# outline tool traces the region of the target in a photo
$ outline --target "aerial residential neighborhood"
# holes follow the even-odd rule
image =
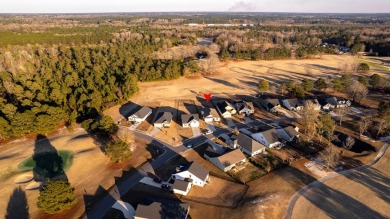
[[[274,2],[248,0],[204,1],[150,1],[29,1],[16,0],[3,3],[0,9],[0,219],[55,219],[59,218],[110,219],[321,219],[390,218],[390,15],[390,5],[385,1],[336,1],[281,0]]]

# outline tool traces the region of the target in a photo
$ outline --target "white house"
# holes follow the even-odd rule
[[[231,116],[237,113],[236,109],[234,107],[231,103],[227,101],[224,101],[217,104],[216,103],[217,109],[224,119],[225,118],[231,118]]]
[[[237,143],[242,151],[250,156],[253,156],[264,152],[266,147],[260,143],[256,141],[250,137],[242,133],[239,133]]]
[[[150,115],[151,115],[152,111],[153,110],[146,106],[142,107],[142,108],[132,115],[128,117],[128,121],[138,122],[142,122],[143,121]]]
[[[278,147],[284,145],[280,142],[279,138],[279,134],[277,130],[273,128],[268,130],[252,134],[251,137],[262,144],[270,148]]]
[[[228,152],[221,155],[208,151],[205,152],[204,157],[220,169],[225,172],[229,171],[235,166],[246,162],[246,158],[243,153],[239,150],[238,149],[236,150],[228,151]]]
[[[328,103],[333,105],[335,109],[336,108],[349,107],[351,104],[352,103],[348,100],[343,99],[343,98],[330,97],[326,99]]]
[[[191,182],[187,181],[179,180],[175,180],[172,186],[173,186],[173,192],[177,194],[184,195],[186,196],[190,190],[192,186]]]
[[[269,111],[274,113],[277,112],[280,107],[281,107],[280,102],[278,99],[273,99],[267,98],[269,99],[261,99],[261,103],[263,107]]]
[[[284,140],[288,142],[291,142],[298,139],[299,137],[299,128],[297,127],[294,128],[293,126],[288,126],[284,128],[278,128],[277,130],[279,134],[280,137]]]
[[[177,172],[172,174],[172,178],[176,180],[182,180],[184,181],[189,179],[193,180],[191,182],[192,184],[197,186],[204,187],[209,178],[209,171],[195,162],[193,162],[189,165],[181,166],[177,171]]]
[[[214,108],[203,108],[201,111],[201,113],[203,117],[205,122],[207,123],[214,122],[218,122],[220,121],[220,117],[217,112]]]
[[[154,126],[158,128],[159,128],[166,127],[164,128],[170,127],[172,120],[173,116],[171,112],[160,112],[157,116],[157,118],[155,122],[154,121]]]
[[[241,102],[237,102],[234,104],[238,113],[238,114],[242,114],[249,115],[254,113],[254,107],[252,102],[240,101]]]
[[[184,128],[193,127],[199,127],[199,115],[197,114],[182,114],[181,117],[182,125]]]
[[[294,98],[292,99],[283,99],[282,102],[283,106],[292,111],[300,111],[302,110],[304,106],[303,102],[298,100],[299,99]]]

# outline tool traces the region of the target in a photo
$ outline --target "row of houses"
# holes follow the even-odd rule
[[[285,127],[277,127],[279,128],[270,127],[261,130],[245,129],[240,129],[238,135],[232,134],[223,134],[219,136],[219,139],[226,143],[229,147],[225,147],[215,143],[210,143],[204,154],[204,157],[220,169],[225,172],[229,171],[234,167],[240,166],[246,162],[247,158],[244,154],[247,154],[248,157],[251,157],[265,152],[266,148],[280,148],[284,146],[286,142],[290,142],[297,141],[299,137],[299,127],[287,126]]]
[[[317,110],[322,110],[320,109],[327,111],[337,108],[349,107],[352,103],[350,101],[342,98],[330,97],[326,97],[328,98],[309,99],[303,100],[305,99],[299,99],[295,98],[289,99],[278,99],[274,98],[258,99],[258,101],[259,105],[260,105],[266,109],[271,112],[277,112],[279,108],[283,106],[288,109],[292,111],[299,111],[303,110],[305,103],[309,101],[313,103]]]
[[[240,114],[249,115],[254,113],[254,107],[252,102],[241,101],[235,102],[233,104],[228,101],[225,100],[215,104],[218,111],[223,118],[230,118],[233,116],[231,115]]]
[[[154,126],[158,128],[169,128],[171,124],[173,119],[173,115],[171,112],[167,111],[163,111],[158,113],[154,122],[153,123]],[[136,112],[130,116],[128,117],[128,121],[134,122],[135,123],[139,123],[145,121],[152,113],[152,109],[146,106],[144,106]],[[182,126],[185,128],[190,127],[199,127],[199,115],[197,114],[182,114],[181,117]]]

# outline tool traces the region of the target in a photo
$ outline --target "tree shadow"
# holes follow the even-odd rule
[[[29,217],[29,208],[25,191],[19,186],[20,187],[18,187],[14,189],[12,194],[10,197],[7,207],[6,216],[5,214],[5,219],[28,219]]]
[[[346,175],[347,178],[354,181],[359,183],[370,189],[372,191],[376,193],[380,198],[384,200],[388,203],[390,203],[390,178],[382,173],[382,172],[374,168],[370,167],[361,171]]]
[[[288,171],[284,172],[281,176],[286,180],[292,184],[298,191],[301,196],[300,198],[304,198],[317,208],[325,213],[328,217],[333,218],[385,218],[384,216],[358,200],[336,189],[330,187],[322,182],[318,181],[311,176],[293,167],[291,167],[294,171]],[[307,185],[311,182],[314,182],[307,187],[307,189],[300,190],[299,181]],[[286,218],[291,218],[290,212],[287,212]]]
[[[33,169],[34,181],[45,182],[49,180],[54,178],[68,181],[67,177],[63,168],[64,162],[62,158],[59,154],[54,146],[52,146],[49,140],[46,136],[42,135],[37,135],[36,141],[34,149],[33,160],[35,161],[35,165]]]

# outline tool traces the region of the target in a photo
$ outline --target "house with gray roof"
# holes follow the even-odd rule
[[[223,118],[231,118],[231,116],[237,113],[236,109],[234,107],[230,102],[226,101],[222,101],[222,102],[216,104],[217,109]]]
[[[240,101],[239,102],[235,102],[234,104],[239,115],[240,114],[244,114],[248,116],[249,115],[254,113],[254,107],[252,102]]]
[[[282,104],[283,104],[283,106],[292,111],[301,111],[303,109],[304,105],[304,101],[300,100],[296,99],[298,98],[295,98],[291,99],[285,99],[281,100]]]
[[[178,169],[177,168],[176,173],[172,173],[172,178],[176,180],[180,180],[187,181],[185,180],[191,179],[192,184],[197,186],[204,187],[209,179],[209,172],[207,169],[200,165],[195,162],[191,162],[190,164],[182,166]]]
[[[135,113],[132,115],[128,117],[128,121],[139,122],[145,121],[147,117],[151,115],[152,111],[153,110],[146,106],[144,106]]]
[[[181,115],[182,127],[186,128],[191,127],[199,127],[199,115],[197,114],[183,114]]]
[[[245,134],[241,133],[239,133],[237,143],[240,148],[242,151],[250,156],[253,156],[264,152],[266,147],[262,144],[255,140],[249,136]]]
[[[267,110],[271,112],[277,112],[277,110],[281,107],[279,99],[272,99],[268,98],[266,99],[260,99],[260,102],[263,107]]]
[[[180,180],[175,180],[172,186],[173,188],[173,192],[177,194],[183,195],[187,195],[189,192],[192,186],[191,182],[190,181]]]
[[[280,137],[284,140],[288,142],[291,142],[298,139],[299,137],[299,128],[297,127],[294,128],[293,126],[289,126],[282,128],[278,128],[277,130],[279,134]]]
[[[216,109],[212,108],[204,107],[206,108],[201,109],[201,113],[203,117],[205,122],[207,123],[214,122],[218,122],[220,121],[220,117],[217,112]]]
[[[252,133],[251,137],[262,144],[270,148],[280,147],[283,146],[283,142],[282,144],[279,134],[279,132],[274,128],[272,128],[270,129],[256,133]]]
[[[156,121],[154,122],[154,126],[159,128],[166,127],[170,127],[172,120],[173,116],[171,112],[161,112],[159,113],[158,113]]]
[[[136,219],[163,219],[167,218],[186,219],[189,211],[190,209],[190,205],[186,203],[183,203],[168,201],[164,202],[154,202],[148,205],[138,204],[134,217]]]
[[[225,153],[221,154],[215,153],[211,150],[206,150],[204,157],[220,169],[225,172],[230,171],[230,170],[238,165],[243,164],[247,161],[245,156],[240,150],[236,149],[237,150],[227,150]],[[210,148],[211,147],[207,148],[210,149]]]

